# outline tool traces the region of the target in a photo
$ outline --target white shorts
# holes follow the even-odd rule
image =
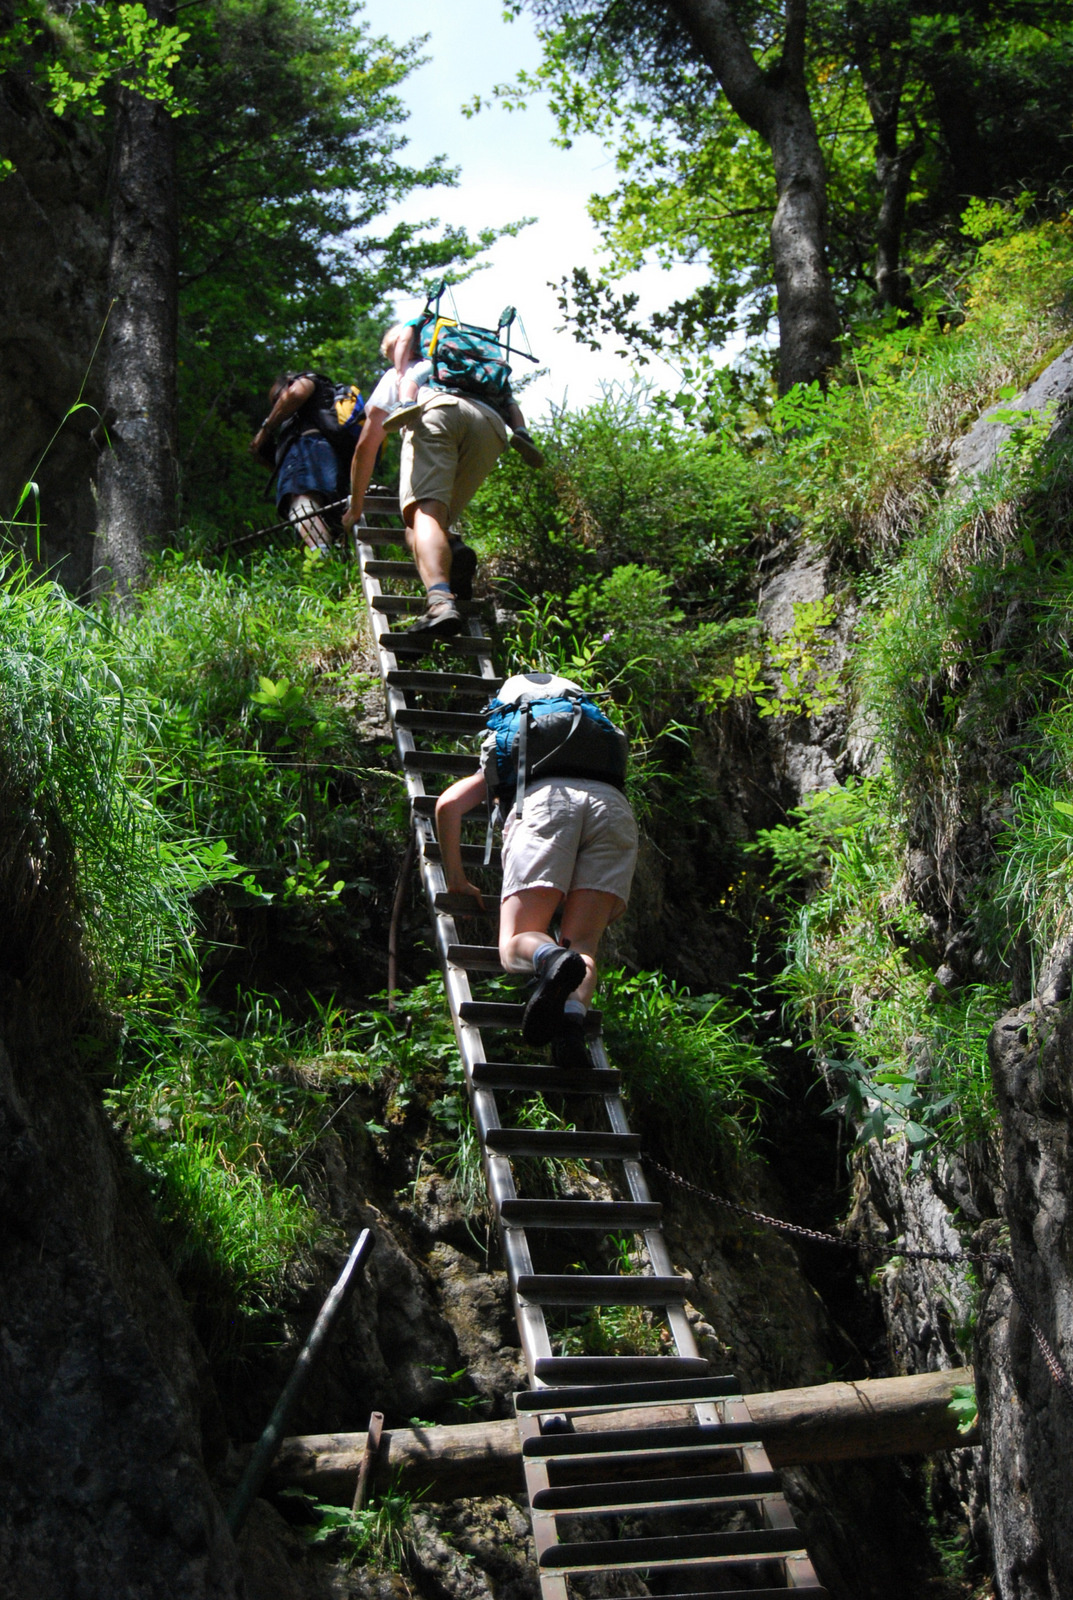
[[[504,827],[502,899],[523,889],[551,887],[565,895],[574,889],[589,889],[614,894],[626,909],[638,852],[638,827],[626,797],[612,785],[603,782],[553,777],[537,780],[525,795],[522,820],[512,808]]]

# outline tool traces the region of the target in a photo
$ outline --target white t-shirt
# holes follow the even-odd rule
[[[388,412],[400,402],[399,381],[395,368],[391,367],[383,374],[366,402],[366,409],[376,407]],[[419,389],[425,384],[432,371],[431,359],[411,364],[406,373],[407,377],[416,381]],[[419,393],[418,398],[423,398]]]
[[[391,367],[383,374],[366,402],[366,410],[376,407],[388,413],[399,403],[399,380],[395,368]],[[428,380],[432,372],[433,364],[430,359],[410,364],[405,376],[416,381],[418,388],[417,400],[423,402],[428,400],[435,394],[445,392],[428,387]],[[471,395],[466,395],[462,397],[485,413],[498,427],[501,437],[506,438],[506,430],[503,417],[493,406]]]

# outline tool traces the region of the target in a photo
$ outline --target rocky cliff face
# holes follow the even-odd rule
[[[983,1143],[918,1175],[910,1173],[905,1146],[871,1144],[855,1161],[854,1201],[846,1232],[887,1251],[1000,1251],[1008,1246],[1033,1316],[1067,1367],[1073,1360],[1073,1235],[1070,1230],[1073,1031],[1069,1008],[1071,948],[1056,951],[1035,998],[996,1021],[989,1047],[1000,1118],[1000,1150]],[[997,1593],[1007,1600],[1064,1600],[1073,1594],[1073,1515],[1063,1487],[1073,1428],[1073,1397],[1056,1386],[1004,1275],[988,1266],[973,1268],[896,1258],[876,1272],[891,1371],[938,1370],[974,1360],[984,1444],[933,1463],[932,1501],[962,1515],[979,1562],[994,1565]],[[874,753],[866,736],[837,711],[819,724],[792,727],[773,763],[796,797],[850,774],[874,771]],[[837,578],[806,552],[791,555],[768,585],[760,609],[773,635],[785,631],[793,602],[814,600],[837,587]],[[952,454],[956,486],[992,465],[1010,430],[986,412]],[[1073,351],[1067,351],[1012,405],[1037,412],[1050,402],[1059,407],[1058,429],[1073,395]],[[929,885],[937,880],[937,864],[918,850],[906,873],[927,912]],[[852,638],[852,614],[842,613],[839,630],[844,648]],[[947,927],[951,960],[959,958],[959,926]]]
[[[106,316],[105,277],[108,244],[105,211],[107,152],[96,120],[59,122],[41,111],[31,91],[12,75],[0,78],[0,143],[17,170],[0,185],[0,278],[3,282],[4,314],[0,338],[0,517],[11,518],[24,485],[36,474],[40,495],[40,545],[37,536],[35,499],[28,499],[20,516],[31,525],[20,530],[27,553],[52,570],[71,592],[82,592],[89,580],[96,515],[90,480],[98,451],[89,437],[98,417],[87,409],[64,421],[80,393],[88,404],[97,404],[99,372],[90,364]]]

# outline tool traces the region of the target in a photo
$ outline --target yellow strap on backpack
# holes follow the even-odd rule
[[[432,358],[435,353],[437,343],[441,332],[444,328],[458,325],[456,317],[438,316],[434,328],[428,351],[428,357]]]

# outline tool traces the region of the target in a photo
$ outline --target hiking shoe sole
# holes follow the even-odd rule
[[[476,552],[470,547],[460,540],[457,544],[451,544],[451,563],[450,580],[456,599],[467,602],[472,599],[473,581],[477,569],[478,561]]]
[[[573,950],[563,949],[549,960],[544,976],[539,981],[526,1006],[523,1018],[522,1032],[525,1042],[532,1045],[544,1045],[562,1031],[564,1003],[586,976],[586,966],[582,956]]]
[[[410,626],[401,631],[408,635],[426,635],[432,637],[445,637],[457,634],[463,628],[463,618],[452,601],[445,601],[432,606]]]
[[[390,434],[414,423],[421,414],[422,406],[420,401],[399,404],[385,419],[383,423],[384,432]]]

